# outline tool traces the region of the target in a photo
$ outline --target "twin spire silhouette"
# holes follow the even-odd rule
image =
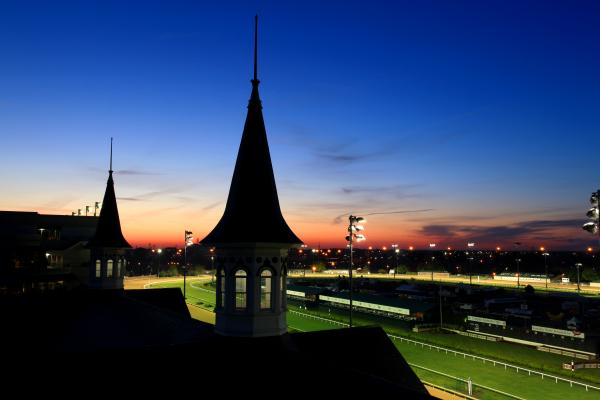
[[[259,83],[257,71],[258,47],[258,14],[255,19],[254,54],[254,65],[251,94],[248,106],[248,110],[226,206],[224,213],[217,225],[200,243],[207,245],[214,245],[232,243],[273,243],[298,244],[303,243],[291,230],[282,216],[278,198],[258,88]],[[103,247],[131,247],[122,235],[114,190],[114,183],[112,177],[112,137],[111,140],[109,176],[96,233],[90,242],[90,246]]]

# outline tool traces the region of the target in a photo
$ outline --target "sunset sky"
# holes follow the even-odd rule
[[[528,246],[580,250],[599,241],[581,229],[591,192],[600,189],[600,2],[592,1],[392,1],[286,2],[248,1],[203,3],[195,1],[34,2],[4,1],[0,4],[0,209],[68,214],[102,199],[107,177],[110,136],[114,137],[114,178],[124,236],[134,245],[181,246],[186,228],[201,240],[214,226],[223,213],[251,90],[254,14],[259,13],[259,73],[261,98],[282,212],[291,228],[308,246],[343,246],[348,213],[368,215],[365,246],[399,245],[426,248],[429,243],[464,248],[468,240],[481,248],[510,247],[517,240]]]

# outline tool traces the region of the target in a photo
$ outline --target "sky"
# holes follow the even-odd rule
[[[593,1],[297,1],[243,1],[237,2],[159,1],[37,2],[8,0],[0,4],[0,209],[66,215],[102,199],[107,177],[110,137],[114,137],[114,178],[123,232],[129,242],[138,246],[182,246],[184,229],[200,240],[216,225],[224,210],[251,89],[254,15],[259,14],[258,74],[272,161],[283,215],[294,232],[309,246],[344,246],[349,213],[368,217],[363,245],[427,248],[430,243],[464,249],[468,241],[480,248],[512,248],[517,240],[525,246],[575,250],[598,245],[598,239],[582,230],[591,192],[600,188],[600,3]]]

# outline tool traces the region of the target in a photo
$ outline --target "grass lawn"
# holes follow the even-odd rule
[[[572,372],[562,369],[562,363],[569,363],[572,358],[551,353],[542,352],[528,346],[505,342],[491,342],[447,332],[430,331],[416,333],[406,327],[404,323],[393,319],[355,312],[353,318],[355,325],[381,325],[388,333],[452,349],[463,352],[497,360],[549,373],[571,379],[590,382],[596,386],[600,386],[600,369],[585,369]],[[305,312],[346,323],[348,323],[348,315],[347,311],[321,306],[315,309],[301,310]],[[290,302],[290,309],[299,309],[294,304]]]

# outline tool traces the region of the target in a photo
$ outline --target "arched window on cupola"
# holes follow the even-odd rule
[[[95,276],[96,278],[100,278],[101,276],[101,260],[97,259],[95,263]]]
[[[113,275],[113,260],[111,259],[110,258],[107,262],[107,277],[112,277]]]
[[[122,268],[122,261],[123,263],[122,259],[119,259],[117,265],[117,272],[116,276],[119,277],[121,276]]]
[[[260,310],[271,310],[273,305],[272,297],[273,291],[273,272],[269,269],[263,269],[260,275]]]
[[[247,306],[247,275],[246,271],[240,269],[235,272],[235,310],[245,310]]]

